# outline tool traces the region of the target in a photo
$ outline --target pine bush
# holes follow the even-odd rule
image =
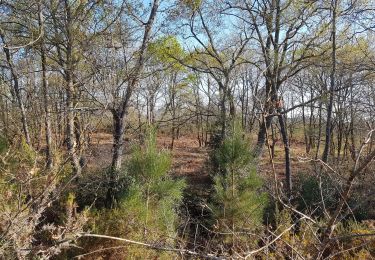
[[[250,241],[248,235],[261,227],[264,210],[267,205],[268,199],[265,193],[259,192],[262,185],[262,181],[260,177],[256,175],[256,171],[254,165],[249,142],[239,124],[233,124],[230,132],[222,144],[214,153],[214,161],[217,166],[214,177],[215,185],[214,202],[212,206],[213,212],[218,224],[217,228],[219,232],[231,234],[223,241],[231,246],[240,246],[240,244]]]
[[[155,134],[153,130],[148,130],[147,137],[144,146],[136,146],[133,150],[130,159],[125,167],[126,171],[125,173],[131,181],[126,193],[123,193],[119,200],[118,207],[111,209],[104,209],[93,212],[95,221],[92,223],[92,227],[97,233],[127,238],[150,243],[167,244],[173,247],[177,233],[178,216],[177,211],[182,199],[183,191],[186,185],[184,180],[175,180],[170,177],[169,172],[171,165],[171,157],[168,151],[159,151],[157,148]],[[145,258],[162,257],[165,253],[163,255],[159,252],[142,248],[129,246],[117,252],[116,258],[125,255],[131,258]],[[170,253],[163,256],[170,260]]]

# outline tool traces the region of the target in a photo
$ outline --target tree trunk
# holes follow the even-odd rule
[[[310,107],[309,125],[309,129],[308,127],[309,133],[309,145],[310,149],[314,148],[315,146],[316,135],[314,130],[316,126],[315,120],[315,116],[314,114],[315,110],[314,108],[315,102],[311,102]],[[311,92],[310,98],[313,99],[314,97],[313,89],[314,88],[310,87],[310,94]]]
[[[253,155],[255,158],[259,158],[262,156],[264,148],[266,141],[266,133],[270,126],[272,121],[272,116],[265,116],[260,123],[258,134],[257,143],[253,153]],[[273,113],[271,109],[268,109],[269,113]]]
[[[292,183],[290,153],[290,148],[288,136],[287,132],[287,128],[284,116],[282,113],[281,108],[278,108],[278,119],[280,127],[280,131],[282,136],[284,146],[285,164],[286,189],[287,195],[290,200],[291,197],[292,187]]]
[[[310,147],[308,137],[307,129],[306,124],[305,107],[306,106],[302,106],[302,117],[303,125],[304,137],[306,150],[306,154],[308,154],[310,150]],[[302,95],[301,94],[302,99],[302,103],[304,103],[303,93],[301,93]]]
[[[114,141],[110,177],[110,186],[107,192],[107,196],[106,207],[113,207],[115,202],[115,198],[114,187],[113,187],[116,183],[112,182],[117,180],[118,176],[118,172],[121,168],[121,163],[123,151],[124,126],[125,118],[129,105],[130,99],[134,90],[139,79],[139,75],[143,68],[144,64],[145,54],[149,40],[153,24],[156,17],[159,4],[160,0],[154,0],[147,23],[145,23],[145,28],[142,40],[142,44],[137,52],[138,58],[135,65],[131,78],[128,82],[128,86],[126,90],[125,94],[122,98],[121,102],[118,107],[112,109],[113,121],[113,137]]]
[[[2,122],[4,129],[4,137],[5,137],[7,141],[9,137],[8,134],[8,122],[7,117],[8,119],[7,113],[8,115],[7,101],[1,94],[0,96],[0,102],[1,116]]]
[[[171,140],[170,149],[173,150],[174,146],[174,142],[177,136],[176,133],[176,108],[176,87],[177,81],[176,83],[177,77],[176,79],[177,75],[175,74],[174,73],[171,77],[170,95],[170,99],[172,118]]]
[[[73,83],[69,76],[68,76],[66,94],[67,98],[66,99],[67,113],[66,117],[67,123],[67,146],[68,152],[71,162],[73,168],[73,172],[75,176],[80,176],[81,174],[81,166],[79,160],[79,156],[77,152],[77,146],[75,132],[75,126],[74,105],[73,96],[74,88]]]
[[[124,123],[125,111],[119,111],[114,109],[112,110],[113,124],[113,149],[111,167],[109,174],[108,190],[106,196],[106,206],[109,208],[114,207],[116,202],[116,185],[118,181],[119,171],[121,170],[124,145]]]
[[[226,105],[227,93],[226,86],[223,86],[223,84],[218,84],[221,85],[221,91],[220,110],[220,120],[221,128],[220,137],[221,141],[224,140],[226,131]]]
[[[120,112],[116,110],[112,110],[113,122],[113,151],[111,167],[112,171],[116,171],[116,172],[120,170],[122,165],[123,146],[124,142],[124,117],[123,112]]]
[[[322,101],[319,102],[318,115],[319,119],[318,120],[318,127],[319,127],[317,140],[316,151],[315,158],[316,160],[319,156],[321,140],[322,132]]]
[[[229,89],[228,91],[229,107],[229,114],[232,121],[235,118],[236,112],[234,101],[234,99],[233,95]]]
[[[22,98],[21,91],[19,85],[18,76],[12,60],[11,54],[9,49],[5,47],[3,47],[4,52],[6,57],[6,60],[10,70],[13,81],[13,85],[15,97],[16,97],[17,103],[21,113],[21,117],[22,127],[25,139],[27,144],[31,146],[31,139],[30,137],[28,124],[26,115],[26,111]],[[3,34],[0,34],[0,38],[1,37],[4,44],[6,42]]]
[[[46,64],[46,59],[44,42],[44,38],[42,37],[40,44],[41,57],[42,79],[42,87],[43,105],[45,116],[45,128],[46,150],[46,168],[50,170],[53,166],[52,140],[51,120],[51,116],[49,106],[48,94],[47,87]],[[44,21],[41,6],[39,6],[39,26],[44,34],[43,27],[44,29]]]
[[[328,162],[328,159],[330,147],[332,126],[332,117],[333,103],[335,87],[336,60],[336,13],[337,1],[335,0],[334,1],[332,8],[332,57],[331,55],[332,68],[330,78],[329,101],[327,109],[326,131],[325,136],[326,137],[325,141],[325,145],[322,157],[322,161],[326,163]]]
[[[66,106],[67,110],[66,115],[67,139],[67,147],[68,153],[73,169],[73,173],[75,177],[81,176],[81,166],[79,160],[79,156],[77,152],[77,145],[75,135],[75,119],[74,104],[75,94],[74,96],[75,88],[74,84],[73,61],[73,45],[71,8],[69,1],[65,0],[66,22],[66,32],[67,36],[66,51],[66,67],[65,71],[66,91]]]
[[[270,162],[271,164],[275,156],[275,149],[277,141],[276,136],[276,131],[274,126],[275,125],[271,123],[271,132],[272,144],[270,145],[271,151],[271,155]]]
[[[207,93],[208,99],[207,110],[210,111],[211,109],[211,93],[210,95],[211,89],[210,80],[208,76],[207,81]],[[209,135],[209,131],[211,131],[210,126],[209,120],[209,116],[207,113],[206,119],[206,123],[205,140],[205,146],[207,146],[209,138],[208,135]]]

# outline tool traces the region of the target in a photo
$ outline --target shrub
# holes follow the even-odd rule
[[[373,221],[355,222],[357,221],[349,221],[346,223],[341,221],[338,225],[333,236],[335,238],[336,242],[331,249],[331,257],[334,259],[373,259],[375,256],[375,241],[373,237],[374,231]]]
[[[117,201],[121,198],[127,197],[126,196],[129,191],[129,188],[134,181],[131,176],[124,174],[119,173],[119,177],[115,182],[111,180],[111,172],[112,170],[109,166],[108,168],[90,172],[89,174],[83,174],[71,188],[75,193],[77,197],[77,203],[80,209],[84,209],[86,207],[94,207],[97,209],[101,209],[107,206],[107,197],[108,189],[111,187],[114,192],[115,199]]]
[[[6,152],[8,147],[8,143],[6,139],[0,136],[0,155],[5,152]]]
[[[65,249],[71,247],[74,242],[77,233],[81,232],[86,219],[85,212],[77,213],[75,209],[74,195],[68,196],[67,201],[61,193],[61,183],[58,172],[52,171],[44,172],[38,164],[38,154],[29,147],[23,140],[19,142],[14,142],[14,146],[6,147],[1,155],[0,176],[0,255],[7,259],[49,259],[59,254]],[[53,219],[51,222],[48,216],[50,212],[58,216],[59,220]],[[62,209],[55,212],[56,207]]]
[[[262,185],[262,180],[256,174],[250,147],[249,140],[245,139],[243,131],[239,125],[233,124],[231,132],[214,154],[214,161],[217,166],[214,178],[215,182],[215,192],[213,197],[214,201],[212,207],[217,224],[218,231],[223,233],[232,233],[232,235],[226,237],[223,242],[231,247],[236,246],[241,246],[241,242],[252,241],[253,246],[257,240],[251,239],[245,233],[251,233],[258,229],[262,226],[262,219],[264,210],[267,205],[268,198],[265,193],[259,192]]]
[[[130,159],[127,165],[125,174],[132,180],[128,188],[127,192],[123,193],[119,200],[118,206],[112,209],[106,209],[96,210],[92,212],[93,220],[90,227],[97,233],[127,238],[152,243],[156,241],[159,244],[174,244],[177,233],[176,233],[178,221],[177,210],[182,199],[182,194],[186,183],[182,180],[174,180],[169,176],[169,172],[171,164],[171,157],[169,153],[165,151],[157,151],[154,131],[150,130],[147,134],[147,138],[144,147],[138,146],[134,148]],[[118,257],[122,257],[125,253],[127,257],[132,258],[140,257],[145,259],[170,255],[169,253],[161,253],[154,251],[132,246],[128,246],[111,253]],[[105,241],[104,244],[108,246],[116,242]],[[95,248],[101,247],[104,243],[101,240],[100,246],[95,244]]]
[[[324,206],[328,211],[334,209],[339,195],[333,181],[327,176],[322,176],[321,180],[316,176],[309,175],[303,174],[299,174],[299,195],[297,199],[298,209],[307,213],[312,214],[315,216],[323,216],[324,212]],[[320,180],[321,182],[321,188],[320,185]],[[322,204],[324,200],[324,205]]]
[[[320,180],[318,176],[305,174],[298,174],[299,178],[296,186],[298,195],[297,198],[298,209],[310,215],[310,214],[316,217],[322,217],[324,214],[323,210],[325,206],[328,213],[335,209],[336,204],[340,197],[340,192],[341,180],[332,178],[323,174]],[[372,197],[367,195],[371,193],[371,188],[367,188],[359,186],[354,186],[352,193],[347,202],[351,209],[350,213],[347,217],[347,219],[365,220],[369,218],[371,213],[371,207]],[[324,200],[324,205],[323,204],[322,200]]]

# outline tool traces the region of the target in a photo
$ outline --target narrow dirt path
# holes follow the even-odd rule
[[[173,176],[178,177],[184,177],[187,182],[188,186],[188,190],[202,191],[203,193],[207,186],[210,182],[209,170],[207,166],[208,154],[208,150],[204,147],[199,147],[198,141],[194,138],[190,137],[182,137],[176,141],[172,153],[173,159],[172,168],[172,172]],[[158,139],[166,144],[169,145],[169,141],[162,138]]]
[[[181,177],[185,178],[187,185],[184,195],[183,204],[181,208],[181,222],[184,223],[180,231],[180,236],[186,243],[187,248],[198,251],[204,249],[205,239],[207,232],[202,225],[209,226],[210,215],[211,213],[208,207],[208,202],[212,189],[212,181],[210,175],[210,171],[208,163],[209,153],[207,148],[203,147],[199,147],[199,142],[194,138],[185,136],[175,141],[175,145],[172,153],[173,157],[172,174],[176,177]],[[167,147],[170,143],[169,139],[164,140],[159,138],[159,143],[165,147]]]

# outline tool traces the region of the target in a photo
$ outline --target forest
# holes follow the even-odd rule
[[[0,0],[0,259],[309,259],[375,259],[375,1],[371,0]]]

